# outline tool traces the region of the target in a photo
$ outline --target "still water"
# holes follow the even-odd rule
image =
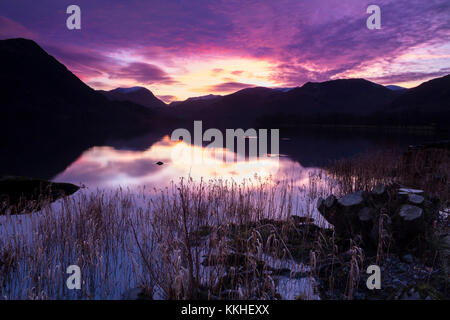
[[[289,179],[299,184],[304,183],[312,171],[334,160],[352,156],[362,152],[384,148],[395,148],[406,149],[408,145],[434,141],[440,138],[434,135],[419,133],[392,132],[338,131],[315,131],[297,132],[280,132],[280,153],[262,158],[253,158],[232,162],[221,160],[208,150],[179,141],[172,141],[167,133],[157,138],[153,135],[140,137],[132,140],[111,142],[108,146],[95,146],[86,150],[63,171],[57,174],[53,180],[60,182],[68,182],[94,188],[107,188],[136,186],[163,187],[172,182],[177,182],[180,178],[205,179],[223,179],[232,180],[238,183],[256,177],[260,178]],[[190,152],[199,152],[203,154],[202,162],[195,161],[189,156]],[[229,150],[219,150],[225,153],[232,152]]]

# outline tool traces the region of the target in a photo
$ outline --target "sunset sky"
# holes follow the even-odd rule
[[[1,0],[0,5],[0,39],[19,37],[33,39],[92,88],[109,90],[117,87],[144,86],[166,102],[208,94],[227,94],[249,86],[286,87],[298,86],[310,81],[322,81],[340,78],[362,77],[383,84],[394,84],[411,87],[429,79],[450,74],[450,0],[295,0],[247,1],[222,0],[214,1],[192,0],[188,1],[82,0],[63,1],[59,0]],[[81,30],[67,30],[66,25],[66,7],[74,3],[81,7]],[[368,4],[378,4],[381,8],[381,30],[369,30],[366,26]]]

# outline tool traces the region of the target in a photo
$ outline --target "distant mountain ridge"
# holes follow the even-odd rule
[[[425,82],[418,86],[407,90],[390,104],[386,110],[392,117],[396,117],[400,121],[404,123],[410,123],[419,124],[424,122],[445,127],[448,129],[450,128],[450,74],[442,77],[433,79]]]
[[[418,111],[426,113],[428,112],[433,113],[441,113],[450,111],[450,75],[446,75],[446,76],[429,80],[414,88],[409,89],[395,100],[390,107],[391,111],[397,110],[398,111]]]
[[[118,88],[108,91],[98,90],[98,92],[102,94],[110,100],[113,101],[130,101],[148,108],[153,109],[166,107],[166,104],[155,96],[151,91],[144,87],[135,86],[130,88]]]
[[[386,88],[387,88],[394,91],[403,91],[408,89],[400,86],[394,85],[387,85]]]
[[[170,108],[181,104],[185,105],[191,103],[191,102],[203,104],[207,104],[207,105],[221,98],[223,96],[219,95],[209,94],[208,95],[192,97],[189,97],[188,99],[181,101],[174,101],[169,104]]]
[[[450,75],[427,82],[418,87],[410,89],[389,88],[363,79],[343,79],[320,82],[309,82],[300,87],[296,87],[289,90],[283,90],[260,87],[247,88],[209,101],[186,100],[173,105],[174,114],[192,119],[203,119],[212,126],[228,123],[238,126],[250,126],[259,125],[263,126],[276,125],[289,127],[307,124],[348,125],[360,124],[375,125],[422,125],[437,124],[443,127],[450,121],[450,101],[448,92]]]

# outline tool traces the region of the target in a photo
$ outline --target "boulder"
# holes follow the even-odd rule
[[[358,193],[349,194],[344,196],[338,200],[338,202],[341,206],[348,207],[353,207],[358,206],[362,204],[364,200],[362,196],[362,192],[356,192]]]
[[[399,193],[409,194],[413,193],[414,194],[420,194],[425,192],[423,190],[408,188],[400,188],[399,191]]]
[[[419,207],[407,204],[405,204],[400,208],[399,215],[403,220],[408,221],[412,221],[422,217],[423,211],[424,210]]]
[[[408,200],[409,202],[414,204],[418,204],[418,205],[423,203],[425,199],[423,196],[417,194],[411,193],[409,194],[408,195]]]
[[[317,202],[317,209],[322,213],[330,210],[336,203],[336,198],[334,195],[330,195],[325,199],[324,199],[321,197],[320,196]]]
[[[321,211],[321,207],[322,209],[324,205],[324,201],[325,201],[322,197],[319,197],[317,201],[316,206],[319,211]]]
[[[137,287],[138,288],[132,288],[123,293],[121,299],[124,300],[153,300],[153,298],[149,290]]]
[[[331,196],[328,196],[325,200],[324,204],[328,209],[332,207],[336,203],[336,199],[334,195],[329,195]]]
[[[366,222],[371,221],[374,217],[376,213],[374,209],[369,207],[363,207],[365,208],[361,209],[358,213],[359,220],[362,222]]]
[[[326,200],[320,199],[318,203],[318,209],[328,222],[333,225],[336,233],[342,238],[346,239],[360,236],[364,249],[370,251],[377,248],[378,243],[380,214],[383,213],[382,233],[392,240],[392,249],[407,255],[409,250],[423,244],[423,240],[433,233],[433,224],[439,216],[439,199],[426,195],[423,191],[393,184],[388,186],[380,184],[373,188],[371,192],[358,192],[345,195],[337,200],[331,195]]]
[[[81,187],[68,183],[60,183],[39,179],[24,177],[8,176],[0,177],[0,215],[5,214],[8,210],[12,214],[29,213],[35,211],[40,210],[41,204],[48,201],[52,202],[62,197],[71,195],[79,190]]]
[[[380,196],[386,193],[386,188],[384,184],[377,184],[371,191],[372,194],[376,196]]]
[[[359,233],[360,227],[358,212],[364,207],[364,200],[362,192],[357,192],[352,194],[346,195],[337,200],[332,194],[326,200],[322,199],[318,201],[318,209],[327,220],[329,222],[334,225],[335,231],[340,235],[346,237],[351,237]]]

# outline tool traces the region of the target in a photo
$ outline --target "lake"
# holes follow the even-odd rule
[[[79,157],[67,164],[67,168],[53,177],[54,181],[78,184],[93,188],[108,188],[134,186],[162,187],[177,181],[182,177],[197,179],[229,179],[238,182],[257,176],[261,178],[273,177],[280,180],[288,178],[303,183],[312,169],[322,167],[331,161],[352,156],[362,152],[384,148],[396,148],[405,149],[410,145],[439,140],[443,137],[429,132],[381,131],[363,129],[344,130],[316,129],[314,130],[280,130],[279,154],[264,158],[250,158],[230,163],[214,157],[202,149],[180,141],[171,141],[169,133],[152,133],[132,139],[119,141],[110,141],[107,146],[94,146],[83,151]],[[205,153],[203,161],[199,164],[185,155],[191,150]]]

